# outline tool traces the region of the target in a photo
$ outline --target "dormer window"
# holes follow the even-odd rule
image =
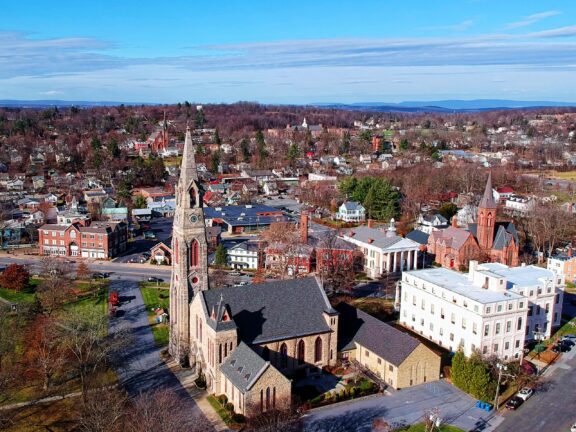
[[[236,362],[236,359],[232,359],[230,364],[232,365],[230,366],[235,366]]]
[[[237,369],[240,374],[242,373],[243,369],[243,367],[241,366]]]
[[[244,378],[245,378],[246,381],[250,381],[249,380],[251,376],[251,374],[249,373],[247,374],[246,374]]]

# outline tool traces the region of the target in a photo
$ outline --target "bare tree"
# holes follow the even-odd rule
[[[107,317],[97,310],[91,310],[81,314],[75,314],[68,317],[62,325],[62,335],[65,349],[68,353],[70,367],[77,372],[80,378],[83,397],[86,402],[91,379],[98,370],[109,362],[113,355],[117,354],[130,344],[129,334],[121,330],[107,336],[108,326]]]
[[[188,396],[182,397],[171,390],[164,389],[153,392],[144,393],[132,400],[128,408],[125,429],[129,432],[148,432],[152,430],[159,432],[199,432],[211,429],[205,418],[192,410],[187,404]]]
[[[283,409],[275,409],[269,410],[249,418],[247,430],[254,432],[297,432],[302,430],[302,426],[299,414],[291,408],[285,408]],[[289,403],[282,405],[289,407]]]
[[[126,395],[118,389],[112,388],[104,388],[92,390],[86,395],[85,402],[81,407],[80,412],[80,417],[78,423],[78,430],[85,432],[120,432],[125,430],[124,421],[127,399]]]

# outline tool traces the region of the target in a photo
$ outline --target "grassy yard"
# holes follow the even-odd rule
[[[0,288],[0,297],[12,303],[16,303],[29,304],[34,302],[35,295],[32,289],[28,289],[21,291],[16,291],[3,288]]]
[[[170,287],[170,284],[167,282],[155,283],[157,282],[149,282],[145,281],[147,282],[140,282],[140,287],[143,288],[150,288],[155,289],[162,288],[166,289]]]
[[[150,287],[145,283],[141,283],[141,292],[148,314],[148,318],[155,341],[160,346],[167,346],[169,339],[169,326],[165,323],[156,323],[155,320],[156,315],[153,309],[156,308],[161,307],[168,311],[169,303],[169,289],[160,287],[161,288]]]

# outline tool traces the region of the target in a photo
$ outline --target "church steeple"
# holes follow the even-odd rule
[[[199,181],[195,159],[195,153],[189,128],[187,127],[179,180],[176,191],[176,207],[173,225],[172,248],[172,275],[170,291],[170,341],[169,350],[172,356],[180,361],[190,357],[192,348],[190,338],[190,304],[194,296],[200,291],[208,289],[208,268],[207,261],[208,251],[202,205],[202,188]]]
[[[479,245],[482,250],[486,250],[491,249],[493,244],[497,204],[494,201],[492,188],[491,173],[489,173],[484,193],[479,205],[478,212],[477,234],[477,238]]]

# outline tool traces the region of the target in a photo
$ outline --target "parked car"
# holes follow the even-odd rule
[[[571,427],[570,432],[576,432],[576,423],[574,423]]]
[[[94,273],[92,276],[93,279],[103,279],[108,277],[108,274],[104,273]]]
[[[563,341],[565,340],[569,340],[575,342],[576,342],[576,335],[572,334],[567,334],[563,336],[561,340]]]
[[[156,277],[148,277],[148,282],[154,282],[158,283],[163,282],[163,279]]]
[[[505,406],[507,409],[512,410],[516,410],[524,401],[523,399],[517,396],[515,396],[508,400],[508,401]]]
[[[570,351],[571,347],[572,346],[568,343],[558,342],[552,347],[552,351],[555,353],[562,353]]]
[[[250,283],[246,281],[242,281],[237,285],[241,286],[245,286],[249,284]]]
[[[240,276],[241,274],[240,272],[235,270],[236,271],[231,271],[230,274],[232,276]]]
[[[516,397],[518,397],[524,400],[525,401],[531,397],[533,395],[534,391],[533,389],[526,387],[524,388],[522,388],[516,395]]]

